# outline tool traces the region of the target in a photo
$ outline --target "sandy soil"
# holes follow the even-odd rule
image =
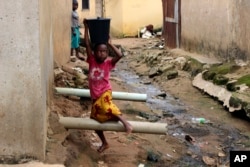
[[[152,85],[159,86],[161,90],[172,96],[183,105],[184,113],[180,113],[176,115],[162,117],[159,121],[167,123],[170,127],[169,131],[162,135],[133,133],[128,135],[122,132],[104,132],[111,147],[101,154],[96,151],[100,142],[93,130],[65,130],[58,122],[57,113],[64,116],[81,117],[88,117],[90,113],[90,103],[89,99],[80,99],[79,97],[56,95],[54,96],[52,110],[49,120],[50,126],[48,133],[47,163],[62,163],[66,166],[79,167],[117,167],[121,166],[125,167],[142,166],[183,166],[218,166],[220,165],[229,166],[229,151],[236,148],[250,150],[250,145],[249,141],[250,131],[249,122],[231,114],[226,110],[215,100],[204,94],[192,86],[190,74],[180,71],[178,77],[174,79],[162,82],[161,77],[149,79]],[[114,43],[122,45],[127,50],[129,54],[121,60],[117,66],[118,72],[122,63],[127,63],[129,71],[140,73],[146,72],[150,68],[143,64],[138,64],[136,57],[144,52],[156,52],[160,51],[156,49],[149,49],[145,50],[145,46],[154,45],[154,40],[136,39],[129,39],[124,39],[114,40]],[[136,120],[141,121],[142,118],[138,117],[135,113],[139,111],[150,114],[155,114],[146,102],[141,102],[121,101],[115,100],[115,102],[123,112],[125,116],[128,120]],[[131,91],[126,83],[118,78],[112,80],[113,91]],[[208,124],[194,124],[188,120],[187,115],[194,117],[204,117],[212,122]],[[57,80],[54,86],[67,86],[61,80]],[[63,79],[73,79],[70,74],[64,73]],[[178,133],[179,128],[185,133]],[[70,64],[75,65],[78,61]]]

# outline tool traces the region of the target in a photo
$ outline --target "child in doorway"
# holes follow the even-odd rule
[[[75,49],[75,53],[76,57],[82,60],[84,60],[84,58],[80,57],[79,54],[80,35],[79,24],[79,16],[77,12],[78,5],[78,1],[76,0],[72,0],[72,9],[71,26],[71,56],[73,56],[73,53]]]
[[[84,19],[85,34],[84,35],[86,47],[87,57],[87,61],[89,64],[89,77],[88,75],[90,93],[92,101],[91,118],[96,120],[101,123],[108,121],[121,121],[125,128],[127,133],[131,133],[133,129],[131,125],[123,118],[122,114],[119,109],[112,101],[112,90],[111,85],[109,80],[110,72],[115,66],[118,61],[122,58],[122,54],[119,49],[112,44],[110,39],[107,44],[103,43],[94,45],[94,51],[93,53],[90,44],[89,31],[86,19]],[[97,135],[98,135],[102,142],[102,144],[98,150],[100,153],[109,148],[109,146],[103,132],[104,131],[96,130]],[[115,55],[112,59],[108,57],[108,45],[114,51]]]

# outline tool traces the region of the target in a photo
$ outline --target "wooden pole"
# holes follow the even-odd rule
[[[92,119],[88,118],[84,118],[66,117],[60,117],[59,122],[60,123],[67,129],[76,129],[95,130],[110,131],[114,131],[125,132],[125,129],[122,123],[120,122],[111,122],[100,123]],[[147,122],[131,121],[127,121],[132,125],[133,129],[132,133],[139,133],[158,134],[166,134],[167,130],[167,123],[157,123]]]

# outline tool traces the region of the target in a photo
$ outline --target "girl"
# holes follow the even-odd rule
[[[87,56],[87,61],[89,64],[89,77],[88,75],[90,93],[92,101],[91,118],[96,120],[100,122],[113,121],[121,121],[125,128],[127,133],[131,133],[133,128],[122,116],[122,114],[116,105],[112,101],[112,90],[111,85],[109,80],[110,72],[115,66],[116,63],[121,59],[122,55],[118,48],[115,47],[109,40],[108,44],[100,43],[101,44],[96,44],[94,48],[94,52],[93,53],[90,44],[89,34],[88,27],[86,19],[84,19],[85,32],[84,36],[85,40]],[[98,135],[102,142],[102,144],[98,150],[98,152],[102,152],[109,147],[103,132],[104,131],[96,130],[97,135]],[[107,44],[114,51],[115,55],[112,59],[108,57],[108,51]]]

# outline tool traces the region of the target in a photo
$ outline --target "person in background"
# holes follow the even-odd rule
[[[128,134],[132,132],[133,128],[130,123],[126,121],[118,107],[112,102],[112,91],[111,84],[109,80],[110,75],[110,71],[114,68],[116,64],[123,56],[119,49],[112,44],[110,38],[107,44],[103,43],[95,44],[93,52],[90,45],[88,24],[86,19],[84,19],[85,34],[84,35],[85,42],[87,55],[87,61],[89,64],[89,77],[88,75],[90,93],[92,102],[92,106],[90,118],[94,119],[101,123],[108,121],[120,121],[124,125],[125,129]],[[97,135],[98,135],[102,142],[102,144],[97,151],[101,153],[109,147],[109,145],[104,135],[103,131],[99,130],[96,130]],[[111,58],[108,55],[108,46],[115,52],[115,56]]]
[[[76,0],[72,0],[72,8],[71,25],[71,56],[73,56],[73,53],[75,49],[75,53],[76,57],[82,60],[83,60],[85,59],[79,56],[80,33],[79,26],[80,28],[79,23],[79,16],[77,12],[78,5],[78,1]]]

